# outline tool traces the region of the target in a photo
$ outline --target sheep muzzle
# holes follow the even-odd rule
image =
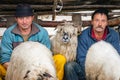
[[[70,40],[70,35],[69,37],[68,33],[64,33],[62,39],[62,40],[64,43],[68,43]]]

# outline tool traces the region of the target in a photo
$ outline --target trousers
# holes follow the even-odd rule
[[[86,80],[85,77],[85,72],[83,68],[82,70],[82,67],[76,62],[66,62],[66,58],[62,55],[60,54],[56,54],[58,55],[54,55],[53,58],[55,63],[57,78],[58,76],[58,80]]]
[[[67,62],[64,67],[64,80],[86,80],[85,77],[85,72],[83,68],[82,70],[82,67],[76,62]]]

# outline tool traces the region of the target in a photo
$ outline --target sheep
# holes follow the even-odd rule
[[[103,41],[98,41],[98,42],[92,45],[89,49],[87,53],[85,64],[86,80],[120,80],[120,57],[117,51],[110,43]]]
[[[57,25],[57,31],[56,35],[52,36],[53,37],[49,39],[51,39],[52,47],[51,49],[54,54],[61,54],[65,56],[67,61],[72,61],[76,60],[76,55],[77,41],[77,37],[78,33],[77,35],[78,29],[73,23],[68,22],[64,21],[66,22]]]
[[[57,80],[56,75],[56,71],[54,65],[53,59],[52,57],[52,53],[47,47],[42,44],[38,43],[40,42],[35,42],[29,41],[28,42],[24,42],[19,45],[14,49],[11,57],[10,64],[8,67],[6,76],[6,80]]]

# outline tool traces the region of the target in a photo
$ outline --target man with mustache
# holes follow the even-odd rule
[[[119,54],[120,52],[119,39],[119,35],[115,30],[111,29],[108,25],[108,21],[109,17],[108,14],[108,10],[104,8],[99,8],[101,9],[97,9],[92,15],[92,19],[91,24],[93,25],[82,31],[82,32],[78,37],[78,42],[77,55],[76,59],[77,63],[76,62],[70,63],[70,62],[65,65],[65,75],[66,75],[68,79],[65,80],[85,80],[85,61],[87,52],[91,45],[97,42],[98,41],[103,40],[110,43],[118,52]],[[73,73],[70,73],[71,72]],[[72,77],[73,76],[75,77]]]

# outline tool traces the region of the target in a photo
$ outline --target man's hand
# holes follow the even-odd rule
[[[3,65],[3,66],[7,71],[8,66],[10,62],[5,62]]]

